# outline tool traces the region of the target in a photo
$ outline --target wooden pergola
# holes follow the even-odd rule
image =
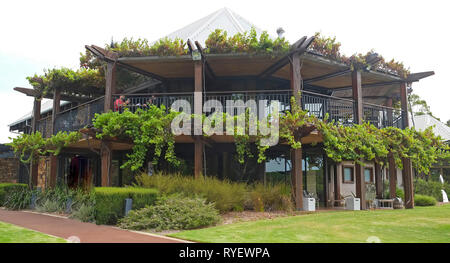
[[[327,58],[307,50],[315,37],[303,37],[291,46],[291,51],[283,56],[276,56],[241,54],[206,54],[203,48],[198,42],[194,43],[188,41],[190,55],[162,57],[155,56],[141,57],[120,57],[117,53],[92,45],[85,47],[97,57],[107,63],[106,76],[104,111],[110,111],[113,106],[113,95],[116,91],[116,70],[118,66],[144,75],[163,83],[169,79],[178,78],[189,78],[194,80],[194,113],[202,114],[203,94],[206,87],[204,80],[214,82],[217,78],[251,76],[261,79],[272,79],[289,84],[292,92],[296,97],[297,103],[301,104],[299,91],[310,88],[353,99],[356,107],[355,116],[358,124],[363,122],[363,92],[368,94],[367,99],[374,103],[378,103],[391,107],[393,97],[400,97],[402,112],[407,113],[407,85],[435,73],[427,72],[411,74],[406,78],[374,70],[352,70],[350,66]],[[297,209],[302,209],[303,198],[302,149],[292,149],[291,154],[292,171],[291,175],[294,188],[295,203]],[[109,186],[109,174],[112,158],[113,143],[106,141],[96,142],[96,148],[100,148],[102,179],[102,186]],[[177,139],[194,143],[194,173],[196,178],[201,177],[203,164],[203,145],[209,143],[202,138],[201,133]],[[406,207],[410,208],[414,206],[413,195],[412,168],[410,159],[403,159],[403,178],[405,189]],[[365,195],[364,168],[356,163],[356,194],[361,200],[362,209],[365,209]],[[66,98],[56,89],[53,94],[46,95],[53,98],[53,116],[58,113],[60,100],[70,100],[75,98]],[[395,190],[396,168],[391,157],[390,168],[390,188]],[[36,121],[40,113],[40,100],[35,100],[33,119],[33,127],[36,127]],[[380,196],[381,173],[379,164],[375,168],[377,191]],[[52,164],[51,182],[56,183],[56,159]],[[21,89],[17,90],[33,97],[33,91]],[[406,116],[402,118],[404,127],[410,126]],[[224,136],[214,140],[228,140]],[[120,145],[116,147],[130,147],[125,145]]]

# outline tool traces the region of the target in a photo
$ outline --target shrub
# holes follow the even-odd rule
[[[12,192],[11,192],[7,195],[6,199],[3,205],[7,208],[9,209],[16,210],[24,209],[29,207],[31,202],[32,191],[31,191],[27,188],[23,188],[16,191]]]
[[[415,194],[426,195],[434,197],[437,201],[442,201],[442,191],[440,190],[444,189],[445,190],[447,194],[449,194],[450,188],[450,184],[448,183],[443,184],[439,182],[433,181],[426,181],[422,179],[416,179],[414,185],[414,190]]]
[[[6,199],[11,193],[23,190],[24,189],[28,189],[28,185],[24,184],[8,183],[0,183],[0,206],[2,206],[6,200]]]
[[[215,203],[215,207],[221,212],[234,211],[243,211],[245,201],[248,197],[248,190],[245,185],[247,184],[231,182],[227,180],[221,180],[211,177],[204,177],[201,179],[196,179],[192,177],[184,176],[178,174],[172,175],[166,175],[158,174],[150,176],[143,174],[136,178],[138,186],[154,188],[158,189],[162,194],[169,195],[177,193],[181,193],[190,197],[199,196],[205,198],[210,203]]]
[[[94,222],[95,220],[95,208],[94,204],[92,204],[88,203],[88,204],[83,203],[80,207],[75,210],[73,210],[71,216],[69,217],[77,219],[83,222]]]
[[[133,198],[133,209],[138,209],[142,208],[146,205],[152,205],[156,200],[158,195],[158,191],[154,189],[149,189],[130,187],[126,188],[112,187],[102,187],[98,188],[95,188],[95,220],[97,224],[116,224],[118,219],[122,218],[124,215],[124,204],[126,198]]]
[[[137,185],[144,187],[149,187],[158,189],[162,194],[169,195],[177,193],[181,193],[186,196],[191,197],[199,196],[204,198],[210,203],[214,203],[216,208],[222,213],[230,211],[242,211],[245,209],[252,209],[259,211],[289,210],[293,207],[290,192],[290,187],[280,183],[268,186],[259,183],[252,185],[248,185],[245,183],[239,183],[226,180],[222,180],[212,177],[204,177],[201,179],[196,179],[192,177],[179,175],[180,174],[170,175],[156,174],[149,177],[146,173],[136,177]]]
[[[414,198],[414,202],[416,206],[432,206],[436,205],[437,201],[434,197],[430,196],[423,195],[417,194],[416,194]]]
[[[157,201],[155,205],[146,207],[139,210],[133,210],[125,217],[119,220],[119,226],[123,228],[138,230],[149,229],[154,229],[158,231],[165,230],[171,230],[192,229],[212,225],[220,221],[220,217],[218,212],[214,207],[214,203],[206,203],[206,199],[197,197],[196,198],[184,197],[180,195],[173,195],[175,196],[165,197]]]
[[[292,201],[290,197],[290,189],[287,185],[283,184],[276,184],[272,186],[265,186],[261,182],[249,187],[252,187],[250,195],[252,207],[250,207],[256,211],[264,212],[262,211],[277,211],[281,210],[290,211],[294,208]]]

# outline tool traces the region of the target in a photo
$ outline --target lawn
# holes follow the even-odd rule
[[[271,219],[222,225],[214,227],[180,232],[169,235],[178,238],[201,242],[227,243],[264,242],[270,243],[285,242],[308,242],[315,243],[328,242],[332,243],[351,242],[365,242],[370,238],[376,237],[382,242],[397,242],[401,243],[412,242],[450,242],[450,204],[432,207],[416,207],[415,209],[399,210],[353,211],[333,211]]]
[[[2,222],[0,222],[0,243],[63,243],[67,242],[64,239],[51,236],[35,231],[13,225]]]

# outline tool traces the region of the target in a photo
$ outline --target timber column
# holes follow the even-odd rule
[[[33,108],[32,127],[32,131],[30,132],[35,133],[38,129],[38,121],[39,121],[41,117],[40,112],[41,114],[41,98],[34,97],[34,101]],[[38,160],[36,160],[32,158],[31,161],[30,167],[31,186],[37,186],[38,182]]]
[[[55,125],[56,127],[56,117],[60,110],[61,92],[60,88],[56,88],[54,89],[53,100],[52,121],[52,134],[55,134],[57,131]],[[51,188],[55,187],[57,183],[57,175],[58,161],[58,157],[51,154],[50,159],[50,178],[49,182]]]
[[[388,196],[392,199],[396,197],[397,172],[394,158],[391,152],[388,156],[389,168],[389,190],[390,196]],[[387,111],[387,119],[389,124],[393,126],[393,111],[389,108]],[[392,98],[388,98],[386,102],[386,107],[392,108],[393,104],[393,102]]]
[[[202,121],[201,117],[202,112],[203,98],[203,62],[200,60],[196,60],[194,63],[194,112],[195,116],[194,121],[194,177],[197,179],[201,177],[203,173],[203,143],[201,138],[203,134],[202,127]]]
[[[354,119],[356,124],[363,124],[363,106],[362,91],[361,76],[361,72],[355,69],[352,73],[352,96],[355,104],[354,109]],[[361,208],[362,210],[366,209],[366,190],[365,185],[364,170],[362,164],[355,163],[355,173],[356,193],[356,197],[360,199]]]
[[[110,174],[112,158],[112,151],[110,143],[102,140],[100,148],[101,164],[101,186],[110,186]],[[112,95],[115,91],[115,84],[116,66],[116,62],[108,62],[107,67],[105,79],[106,79],[105,93],[104,104],[104,111],[105,113],[113,109],[113,99]]]
[[[402,160],[403,168],[402,173],[403,183],[405,195],[405,208],[414,208],[414,198],[413,181],[413,177],[412,164],[410,158],[403,158]],[[407,87],[405,82],[400,85],[400,94],[402,113],[402,119],[403,129],[408,128],[409,126],[408,112],[407,93]]]
[[[295,206],[296,210],[303,210],[303,184],[302,161],[302,149],[300,148],[298,149],[291,149],[291,162],[292,166],[291,171],[291,179],[293,187],[293,194],[295,202]],[[297,104],[301,107],[301,97],[300,92],[302,88],[301,65],[300,60],[300,56],[298,53],[294,53],[291,58],[290,66],[291,88],[293,94],[295,98]]]

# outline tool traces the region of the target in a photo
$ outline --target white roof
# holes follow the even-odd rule
[[[417,131],[418,130],[424,130],[430,126],[434,126],[433,128],[433,132],[437,135],[441,136],[442,137],[444,141],[450,141],[450,127],[431,116],[429,115],[417,115],[419,116],[414,116],[414,121],[410,120],[410,125],[415,127]]]
[[[41,114],[43,114],[52,111],[53,104],[53,100],[45,100],[41,105]],[[32,110],[31,112],[23,116],[17,120],[7,126],[12,126],[24,121],[32,118]],[[60,104],[62,106],[67,104],[70,102],[65,101],[61,101]]]
[[[205,41],[208,37],[210,33],[217,29],[222,29],[226,31],[228,36],[232,36],[237,33],[249,32],[253,26],[259,36],[263,31],[239,15],[229,9],[225,7],[213,13],[190,24],[166,36],[171,39],[180,38],[186,42],[189,38],[192,42],[197,41],[204,46]]]

